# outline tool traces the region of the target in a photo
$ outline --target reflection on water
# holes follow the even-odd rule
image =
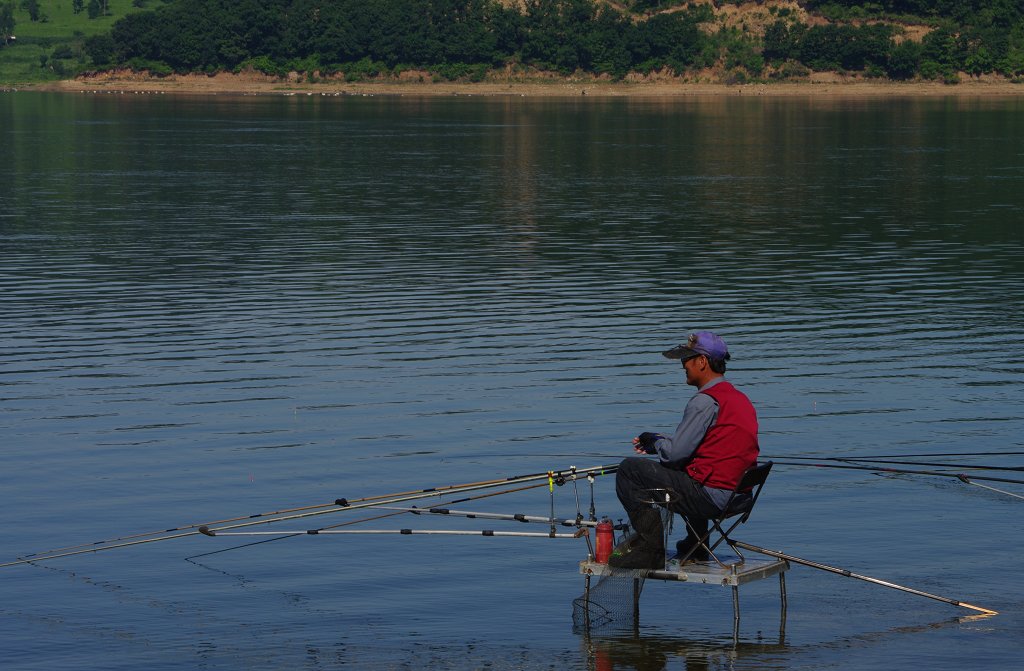
[[[767,641],[728,643],[661,636],[643,636],[638,633],[633,636],[581,638],[581,646],[585,656],[585,668],[597,671],[663,671],[667,669],[680,668],[690,671],[733,669],[741,661],[750,668],[772,669],[788,667],[777,665],[791,653],[783,641],[771,642]]]
[[[928,632],[948,632],[959,624],[982,616],[971,616],[966,618],[950,618],[918,625],[894,627],[888,630],[865,632],[831,641],[819,647],[787,643],[782,633],[776,638],[758,636],[752,640],[736,642],[713,638],[693,639],[685,636],[649,635],[636,630],[631,634],[581,636],[581,648],[584,658],[583,668],[599,671],[661,671],[678,668],[694,671],[743,668],[760,669],[814,668],[815,664],[834,655],[839,659],[844,655],[852,655],[852,649],[868,647],[873,643]]]
[[[0,482],[11,504],[0,510],[8,555],[288,505],[568,466],[558,454],[620,455],[636,430],[672,428],[689,392],[657,353],[699,327],[721,331],[734,352],[729,375],[758,405],[765,454],[1002,453],[1020,447],[1022,407],[1024,150],[1019,101],[794,99],[570,100],[52,95],[0,93],[0,417],[5,465]],[[333,546],[295,540],[219,556],[221,573],[167,562],[212,548],[192,546],[67,565],[112,590],[78,586],[58,597],[44,572],[19,587],[0,640],[23,669],[41,652],[31,644],[55,617],[64,622],[46,635],[77,644],[78,663],[50,652],[46,660],[93,668],[112,636],[124,660],[159,658],[217,634],[199,656],[208,667],[233,669],[239,649],[253,648],[249,669],[297,662],[306,646],[318,664],[369,665],[382,654],[398,666],[422,645],[452,652],[452,640],[523,646],[526,660],[577,648],[565,607],[578,592],[573,572],[579,548],[521,551],[470,544],[398,546],[346,540],[344,555],[371,565],[351,575]],[[997,624],[991,660],[1009,659],[1016,602],[996,576],[1010,555],[967,545],[948,562],[950,538],[983,537],[1008,502],[952,485],[780,468],[749,531],[763,543],[978,601],[1012,614]],[[938,617],[926,606],[917,614],[817,577],[798,580],[786,638],[797,648]],[[697,643],[687,665],[799,668],[802,657],[743,632],[735,658]],[[956,660],[971,631],[896,636],[908,655],[934,652]],[[644,635],[607,650],[612,659],[677,657]],[[414,554],[427,582],[381,560],[381,546],[398,556]],[[728,630],[727,617],[686,624],[699,642]],[[867,666],[893,646],[883,642],[857,657]],[[523,511],[545,514],[545,502],[523,497]],[[597,504],[616,515],[614,495],[604,488]],[[826,651],[814,659],[827,666],[843,655]],[[899,546],[878,556],[877,538]],[[721,594],[702,606],[719,613]],[[665,633],[645,619],[644,633]]]

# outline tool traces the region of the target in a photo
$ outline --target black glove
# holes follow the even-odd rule
[[[659,438],[663,438],[660,434],[649,432],[644,432],[639,435],[639,445],[646,454],[656,454],[655,443]]]

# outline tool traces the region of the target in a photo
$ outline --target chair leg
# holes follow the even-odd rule
[[[721,568],[728,568],[729,566],[720,560],[717,556],[714,551],[727,537],[721,528],[719,520],[711,520],[711,526],[699,538],[698,542],[687,556],[695,551],[698,547],[703,549],[708,555],[710,559],[713,559]],[[712,545],[707,542],[715,531],[719,532],[719,537]]]
[[[740,566],[745,564],[746,558],[736,546],[732,539],[723,533],[722,537],[712,546],[712,549],[716,547],[724,541],[738,557],[738,561],[731,564],[734,566]],[[720,565],[725,565],[720,563]]]
[[[707,543],[708,538],[710,534],[706,520],[703,531],[698,531],[688,518],[683,517],[687,532],[687,539],[696,539],[685,552],[677,552],[677,560],[681,564],[688,560],[691,556],[699,550],[710,553]]]
[[[734,565],[728,565],[721,561],[713,551],[713,548],[718,546],[719,543],[716,543],[708,549],[709,556],[722,568],[727,568],[734,567]]]
[[[717,558],[714,554],[714,550],[725,541],[732,550],[738,556],[738,561],[734,565],[741,565],[745,563],[745,557],[733,543],[728,534],[735,526],[731,527],[728,531],[722,529],[720,521],[716,520],[713,523],[713,531],[716,531],[720,534],[718,540],[708,548],[711,555],[720,565],[725,566]]]

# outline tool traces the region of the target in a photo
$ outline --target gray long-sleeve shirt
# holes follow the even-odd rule
[[[703,440],[707,431],[716,422],[719,408],[717,401],[709,395],[700,392],[713,386],[725,379],[718,377],[700,388],[687,404],[684,410],[683,416],[672,437],[662,436],[654,442],[656,452],[665,467],[682,470],[691,459],[697,448]],[[732,490],[704,487],[704,492],[713,503],[720,508],[726,506]]]

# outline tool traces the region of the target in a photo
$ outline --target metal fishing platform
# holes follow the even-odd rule
[[[783,587],[782,591],[784,596],[784,572],[791,568],[787,561],[773,558],[759,559],[748,559],[741,563],[738,557],[722,556],[722,566],[712,560],[701,562],[689,562],[682,565],[673,557],[667,561],[665,569],[652,569],[647,571],[646,579],[738,587],[740,585],[779,575]],[[611,574],[615,569],[603,564],[588,560],[580,562],[580,570],[584,575],[599,576]]]
[[[580,572],[585,576],[585,587],[584,600],[589,600],[592,576],[602,577],[619,575],[624,577],[633,576],[633,613],[634,625],[639,623],[639,601],[642,583],[640,578],[687,584],[718,585],[732,588],[733,613],[733,641],[738,642],[740,618],[739,586],[775,576],[779,577],[781,607],[780,622],[780,639],[784,637],[787,602],[785,573],[790,567],[788,560],[771,557],[763,558],[745,558],[738,556],[718,555],[717,560],[679,562],[674,555],[666,558],[665,568],[643,570],[617,569],[589,558],[579,563]]]

